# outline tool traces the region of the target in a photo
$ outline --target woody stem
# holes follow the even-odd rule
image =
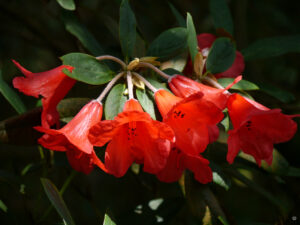
[[[135,72],[132,72],[133,75],[137,77],[137,78],[143,82],[144,82],[145,85],[154,93],[158,90],[149,82],[143,77],[139,74]]]
[[[117,80],[123,76],[124,72],[120,72],[122,73],[117,74],[107,85],[100,95],[96,100],[100,103],[101,103],[101,102],[106,95],[117,81]]]
[[[130,71],[127,71],[127,83],[128,91],[129,99],[134,99],[133,90],[132,75]]]
[[[137,65],[140,67],[145,67],[149,68],[153,70],[161,76],[165,78],[165,79],[169,79],[170,77],[170,76],[162,71],[156,67],[149,63],[143,62],[141,62]]]
[[[99,61],[104,60],[111,60],[116,62],[121,65],[124,70],[126,70],[127,66],[125,63],[126,62],[124,62],[118,58],[110,55],[102,55],[104,56],[99,56],[95,58]]]
[[[224,89],[224,87],[214,80],[206,76],[205,76],[201,79],[205,81],[214,87],[218,89]],[[230,92],[226,90],[223,92],[229,94]]]

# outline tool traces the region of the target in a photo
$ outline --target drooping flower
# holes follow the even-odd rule
[[[167,163],[163,170],[162,170],[157,174],[157,178],[161,181],[166,182],[174,182],[179,180],[182,175],[183,171],[187,169],[193,172],[194,174],[195,179],[199,182],[204,184],[208,183],[212,181],[212,171],[210,167],[209,166],[209,161],[201,156],[200,155],[196,155],[196,156],[183,153],[183,152],[176,148],[173,148],[171,152],[170,153]]]
[[[245,66],[243,55],[238,51],[236,51],[236,55],[235,60],[231,67],[222,73],[214,74],[216,78],[229,77],[236,77],[241,74],[244,70]],[[207,57],[210,49],[217,37],[212,34],[206,33],[202,33],[204,34],[197,35],[198,45],[202,54],[205,58]],[[193,65],[191,59],[189,59],[185,68],[183,72],[185,74],[192,74],[193,72]]]
[[[223,114],[221,109],[220,109],[213,103],[204,99],[202,93],[198,92],[186,98],[177,97],[169,92],[161,89],[155,92],[155,100],[158,108],[163,118],[163,122],[169,125],[174,130],[176,138],[175,146],[186,154],[197,155],[205,150],[208,144],[219,135],[214,132],[218,132],[217,124],[223,119]]]
[[[102,105],[98,101],[94,100],[84,106],[76,116],[67,124],[62,128],[58,130],[51,129],[43,127],[35,127],[35,129],[41,132],[45,133],[38,141],[41,145],[48,149],[52,150],[61,151],[65,151],[67,155],[69,161],[72,167],[76,170],[83,172],[87,174],[91,172],[95,165],[99,166],[102,170],[106,171],[106,170],[103,164],[98,158],[94,151],[93,146],[88,139],[88,135],[89,129],[97,123],[101,121],[103,109]]]
[[[133,162],[142,163],[144,164],[143,171],[155,174],[165,166],[170,151],[171,145],[174,141],[174,133],[170,127],[163,123],[151,119],[150,115],[144,112],[136,99],[130,99],[125,103],[123,112],[118,114],[113,120],[102,121],[90,129],[89,139],[93,145],[102,146],[108,143],[105,154],[105,166],[110,173],[117,177],[123,176]]]
[[[225,109],[228,98],[231,95],[225,91],[231,88],[231,87],[242,79],[242,76],[238,76],[234,81],[225,88],[221,89],[218,89],[198,82],[186,77],[179,75],[173,75],[169,81],[169,86],[174,94],[177,96],[184,98],[189,97],[189,96],[198,92],[202,92],[204,96],[202,97],[206,100],[212,102],[221,109]]]
[[[56,108],[57,104],[61,101],[73,86],[75,84],[75,80],[65,75],[62,71],[65,68],[72,72],[73,67],[66,65],[60,66],[48,71],[37,73],[33,73],[29,71],[24,68],[17,62],[13,60],[15,64],[26,77],[17,77],[13,79],[13,83],[14,87],[18,89],[25,94],[38,98],[40,96],[42,96],[42,101],[43,109],[41,119],[42,126],[46,128],[50,128],[51,126],[56,124],[58,127],[59,121],[59,115]]]
[[[252,155],[259,166],[261,164],[261,160],[265,160],[268,164],[272,164],[273,154],[273,145],[277,143],[285,142],[291,139],[294,135],[297,129],[297,124],[292,119],[293,116],[283,114],[280,109],[270,109],[252,100],[243,97],[238,94],[233,94],[229,97],[228,104],[228,110],[233,126],[233,130],[229,130],[227,162],[232,163],[239,152],[241,150],[246,153]]]

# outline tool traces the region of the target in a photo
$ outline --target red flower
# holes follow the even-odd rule
[[[236,57],[234,62],[230,68],[225,71],[221,73],[215,74],[216,78],[229,77],[235,77],[241,74],[244,70],[245,65],[243,55],[238,51],[236,51]],[[198,47],[199,47],[201,52],[204,57],[207,57],[210,49],[214,42],[216,38],[217,37],[213,35],[208,33],[204,33],[197,36],[198,43]],[[191,59],[189,59],[185,68],[183,72],[185,74],[192,74],[193,72],[193,65]]]
[[[186,154],[180,151],[179,149],[173,148],[171,152],[170,153],[167,163],[163,170],[162,170],[157,174],[157,178],[161,181],[166,182],[174,182],[180,179],[184,170],[187,169],[193,172],[194,174],[195,179],[201,183],[205,184],[212,181],[212,172],[209,166],[209,161],[201,156],[199,155],[195,156]]]
[[[274,109],[272,110],[252,100],[243,97],[237,94],[234,94],[229,97],[228,104],[228,110],[234,129],[229,131],[227,161],[232,164],[240,149],[241,150],[246,153],[252,155],[259,166],[261,164],[261,160],[265,160],[268,164],[272,163],[273,144],[287,141],[291,139],[297,130],[297,125],[291,118],[292,116],[282,114],[280,109]]]
[[[186,77],[180,75],[176,75],[169,79],[169,86],[174,94],[177,96],[184,98],[188,97],[193,94],[198,92],[202,92],[204,94],[203,98],[208,101],[212,102],[221,109],[223,110],[226,106],[227,101],[230,94],[225,91],[231,88],[231,87],[242,79],[242,76],[238,76],[234,81],[234,82],[229,85],[225,88],[223,89],[219,89],[211,87],[195,81]]]
[[[51,70],[44,72],[37,73],[33,73],[29,71],[24,68],[17,62],[13,60],[15,64],[26,77],[17,77],[13,79],[13,84],[15,88],[27,95],[33,96],[37,98],[41,95],[42,97],[42,103],[43,107],[42,116],[41,122],[43,127],[48,128],[55,124],[58,126],[59,122],[59,115],[56,109],[57,104],[62,100],[75,83],[75,80],[68,77],[61,71],[65,68],[72,72],[73,67],[65,65],[60,66]]]
[[[97,146],[102,146],[109,142],[105,155],[105,165],[109,173],[110,173],[117,177],[123,176],[134,161],[138,163],[144,163],[144,171],[155,174],[165,166],[170,151],[171,143],[174,142],[174,134],[171,128],[165,124],[151,119],[150,115],[144,112],[136,99],[126,101],[123,112],[117,115],[114,120],[102,121],[90,129],[89,140],[90,138],[91,143]]]
[[[53,150],[60,151],[66,151],[68,159],[72,167],[76,170],[81,171],[87,174],[91,172],[95,164],[105,171],[106,171],[105,167],[96,155],[93,149],[93,145],[89,141],[87,136],[88,136],[89,129],[101,120],[103,108],[101,104],[95,100],[85,105],[80,111],[69,123],[59,130],[55,130],[43,127],[35,127],[38,131],[46,133],[39,139],[39,143],[46,148]]]
[[[161,89],[155,92],[155,100],[159,110],[163,118],[163,122],[169,125],[174,130],[176,138],[175,146],[187,154],[196,155],[204,151],[210,141],[214,140],[216,135],[215,132],[218,132],[217,124],[222,120],[223,116],[222,110],[211,102],[207,101],[203,98],[203,94],[199,92],[189,96],[189,97],[183,99],[175,96],[169,92]]]

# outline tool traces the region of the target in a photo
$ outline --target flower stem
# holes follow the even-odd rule
[[[211,78],[207,76],[205,76],[201,79],[204,81],[205,81],[214,87],[218,89],[224,89],[224,87],[217,82]],[[230,92],[226,90],[223,92],[229,94]]]
[[[96,100],[101,104],[102,104],[101,102],[106,95],[117,81],[120,77],[121,78],[124,74],[123,70],[122,72],[116,75],[107,85],[100,95]]]
[[[132,75],[130,71],[127,71],[127,83],[128,91],[129,99],[134,99],[133,90]]]
[[[157,90],[158,91],[154,86],[143,77],[139,74],[135,72],[132,72],[133,76],[134,75],[140,80],[145,83],[145,84],[154,94]]]
[[[143,62],[141,62],[137,65],[140,67],[146,67],[151,69],[157,73],[161,76],[165,78],[165,79],[169,79],[170,77],[170,76],[162,71],[156,67],[149,63]]]
[[[116,62],[121,65],[124,70],[126,70],[127,66],[124,61],[123,61],[116,57],[108,55],[102,55],[104,56],[99,56],[95,58],[99,61],[104,60],[111,60]]]

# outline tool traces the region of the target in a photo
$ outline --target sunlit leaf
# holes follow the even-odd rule
[[[101,63],[94,57],[86,54],[80,53],[69,53],[69,54],[62,56],[61,59],[62,60],[64,65],[70,65],[74,67],[75,68],[71,73],[68,69],[63,69],[63,72],[70,77],[77,80],[88,84],[97,85],[106,83],[111,80],[113,76],[113,72],[109,70],[109,68],[105,65]]]
[[[149,95],[146,91],[147,90],[136,89],[136,95],[141,105],[145,111],[146,112],[155,120],[156,118],[155,113],[154,104]]]
[[[25,106],[16,92],[3,80],[2,76],[2,72],[0,69],[0,91],[2,94],[15,110],[20,114],[21,114],[27,111]]]
[[[75,0],[57,0],[57,1],[61,7],[67,10],[75,10],[76,8],[74,1]]]
[[[235,51],[236,51],[234,46],[230,39],[226,38],[219,38],[214,41],[207,58],[206,65],[207,71],[208,71],[213,74],[220,73],[226,71],[233,63],[235,59],[236,54]]]
[[[105,213],[104,222],[103,220],[103,225],[115,225],[117,224],[113,222],[110,217],[106,214]]]
[[[114,86],[108,95],[106,99],[104,107],[105,117],[108,120],[112,120],[119,113],[123,111],[123,108],[125,103],[127,99],[126,96],[123,95],[123,93],[125,89],[125,85],[123,84],[118,84]]]
[[[120,16],[119,29],[119,33],[120,41],[123,53],[125,57],[125,58],[130,59],[128,58],[133,56],[132,55],[135,45],[136,41],[136,21],[135,16],[129,4],[128,0],[123,0],[120,7]]]
[[[3,201],[1,199],[0,202],[0,209],[6,213],[7,211],[7,207]]]
[[[193,63],[196,55],[197,55],[198,51],[198,44],[197,40],[196,29],[195,29],[192,17],[188,12],[187,15],[187,39],[190,55]]]
[[[67,224],[68,225],[75,225],[74,221],[63,199],[56,187],[49,179],[45,178],[41,178],[41,181],[44,188],[46,194],[52,204],[59,214],[65,221]]]
[[[253,90],[257,90],[260,88],[257,85],[249,81],[245,80],[241,80],[230,88],[230,89],[239,90],[243,90],[248,91]],[[224,87],[226,87],[234,81],[234,78],[220,78],[219,80],[218,78],[218,83],[219,83]]]

